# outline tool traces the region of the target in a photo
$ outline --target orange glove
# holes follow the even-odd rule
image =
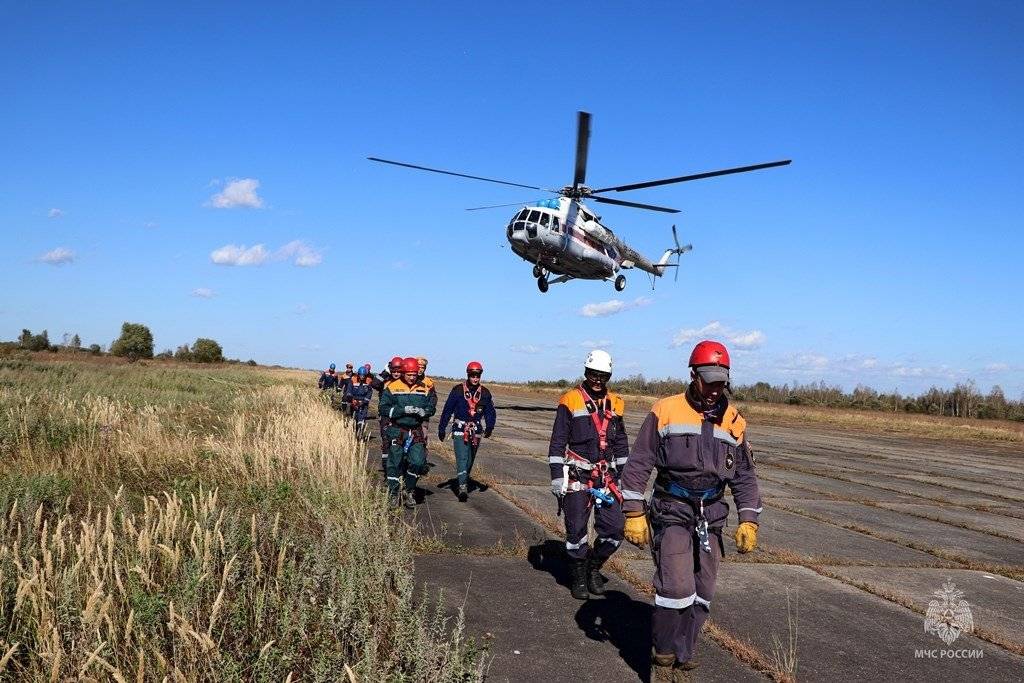
[[[650,542],[650,531],[646,515],[641,512],[626,513],[624,533],[625,538],[632,543],[640,547],[643,547]]]
[[[756,549],[757,545],[757,533],[758,525],[753,522],[746,521],[740,523],[735,532],[734,536],[739,553],[747,553]]]

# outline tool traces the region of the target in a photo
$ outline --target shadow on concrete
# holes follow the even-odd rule
[[[600,642],[607,642],[617,648],[620,657],[637,675],[641,681],[649,681],[652,640],[650,628],[652,607],[647,603],[638,601],[621,591],[609,589],[603,597],[592,597],[582,603],[575,616],[576,623],[587,638]],[[533,569],[550,574],[568,592],[569,582],[568,564],[563,542],[551,538],[529,548],[527,557]]]
[[[609,643],[617,648],[620,657],[637,675],[642,681],[647,681],[650,675],[652,642],[651,633],[652,608],[650,604],[634,600],[625,593],[609,589],[602,598],[592,598],[584,602],[576,614],[575,619],[580,628],[589,639]]]
[[[485,492],[489,490],[489,486],[470,477],[467,483],[467,490],[469,493],[476,492]],[[458,483],[457,477],[453,477],[437,484],[435,488],[442,489],[449,489],[453,495],[457,495]]]
[[[508,405],[495,405],[496,410],[505,410],[529,412],[557,412],[557,406],[552,407],[546,406],[530,406]]]

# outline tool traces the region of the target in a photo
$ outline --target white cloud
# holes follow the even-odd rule
[[[987,365],[983,368],[984,372],[989,373],[997,373],[1004,372],[1010,369],[1009,365],[1005,363],[994,363]]]
[[[301,240],[296,240],[287,244],[277,251],[275,256],[280,259],[287,260],[293,260],[294,265],[302,267],[313,267],[319,265],[322,261],[322,253],[314,249]]]
[[[681,329],[674,337],[670,345],[673,349],[700,339],[715,337],[722,339],[730,345],[739,349],[748,349],[760,347],[766,340],[765,334],[761,330],[736,331],[726,327],[718,321],[712,321],[700,328],[691,328]]]
[[[218,208],[261,208],[264,204],[263,199],[256,194],[260,184],[259,180],[250,178],[236,179],[228,179],[224,189],[210,197],[208,205]]]
[[[193,296],[199,298],[209,299],[215,297],[215,293],[212,289],[201,287],[193,290],[191,294]]]
[[[40,256],[39,260],[45,263],[56,266],[73,263],[75,259],[75,254],[72,250],[62,247],[58,247]]]
[[[48,217],[52,219],[64,217],[64,211],[58,208],[51,208],[48,212]]]
[[[211,252],[210,257],[212,262],[219,265],[242,266],[261,265],[268,259],[269,254],[262,244],[257,244],[251,247],[229,244]]]
[[[604,339],[599,340],[586,340],[581,342],[580,346],[584,348],[590,349],[601,348],[609,347],[613,345],[613,341]]]
[[[631,302],[626,302],[621,300],[615,299],[603,302],[586,304],[580,309],[579,314],[584,317],[603,317],[616,314],[634,308],[644,307],[653,303],[652,299],[645,297],[640,297]]]
[[[862,360],[860,366],[863,369],[873,369],[877,367],[878,363],[877,359],[873,357],[869,357]]]
[[[542,349],[536,345],[528,344],[510,345],[510,350],[515,353],[532,354],[537,354],[541,353]]]
[[[923,377],[926,373],[926,369],[921,367],[915,367],[899,366],[892,369],[892,374],[899,377]]]

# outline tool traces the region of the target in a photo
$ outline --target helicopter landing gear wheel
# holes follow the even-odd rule
[[[615,278],[614,282],[614,286],[615,290],[620,292],[624,290],[626,286],[626,277],[620,274]]]
[[[544,276],[544,269],[538,265],[534,265],[532,272],[534,278],[540,278]]]
[[[546,293],[549,288],[549,283],[545,277],[542,276],[537,278],[537,284],[538,288],[541,293]]]

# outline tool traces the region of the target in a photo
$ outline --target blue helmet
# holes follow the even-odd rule
[[[333,362],[329,365],[329,369],[331,370],[335,370],[336,368],[335,362],[334,364]]]
[[[368,372],[366,368],[364,367],[360,367],[357,371],[357,373],[356,373],[358,377],[363,378],[367,376]]]

